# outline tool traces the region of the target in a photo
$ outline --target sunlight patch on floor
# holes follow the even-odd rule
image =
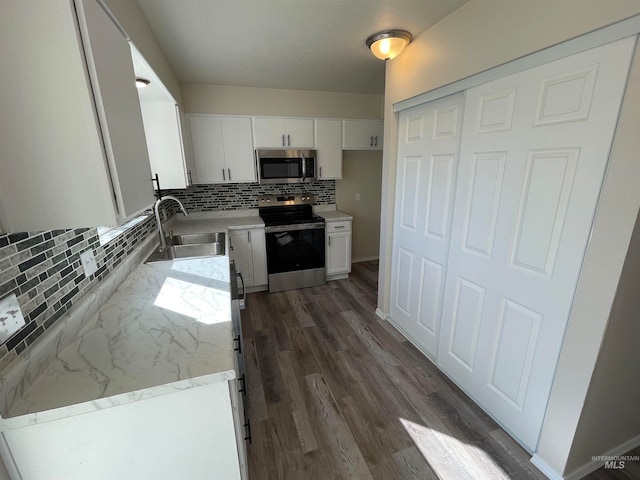
[[[476,480],[485,479],[489,480],[502,479],[509,480],[510,476],[494,461],[489,454],[480,448],[466,443],[453,436],[399,417],[402,425],[414,442],[420,452],[441,480],[452,480],[471,479]]]

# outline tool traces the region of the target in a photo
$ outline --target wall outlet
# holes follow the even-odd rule
[[[84,272],[85,276],[88,277],[97,271],[97,263],[92,249],[89,249],[80,254],[80,258],[81,262]]]
[[[361,197],[361,195],[359,192],[355,194],[355,199],[356,201],[360,201]]]
[[[16,295],[14,294],[0,301],[0,345],[8,339],[23,326],[26,324],[20,308]]]

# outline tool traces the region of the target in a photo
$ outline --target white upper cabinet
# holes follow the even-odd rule
[[[0,2],[0,42],[3,46],[1,77],[0,109],[7,120],[0,131],[0,222],[7,231],[27,231],[108,225],[113,225],[149,206],[154,200],[147,149],[128,42],[95,0],[78,0],[75,6],[71,0],[35,0],[27,2]]]
[[[270,117],[254,117],[254,131],[256,148],[314,148],[314,120],[311,118],[292,118]]]
[[[162,81],[140,52],[131,44],[131,52],[136,79],[140,77],[148,80],[149,84],[144,88],[137,89],[142,112],[152,174],[158,176],[160,189],[181,189],[191,185],[194,170],[191,136],[184,113]]]
[[[141,105],[152,175],[158,175],[161,190],[186,188],[189,184],[178,108],[175,104],[164,101],[148,101],[142,100]]]
[[[382,150],[383,146],[383,135],[384,125],[382,120],[343,120],[343,150]]]
[[[78,13],[81,34],[98,116],[104,140],[111,176],[114,181],[118,208],[123,217],[128,217],[149,206],[154,200],[143,123],[134,81],[134,70],[128,41],[95,0],[76,0],[76,9]]]
[[[342,121],[333,119],[316,119],[316,139],[317,165],[316,178],[321,180],[338,179],[342,179]]]
[[[195,163],[192,142],[192,138],[189,121],[182,109],[178,106],[176,106],[180,128],[180,137],[185,168],[186,170],[187,185],[193,185],[195,182]]]
[[[200,184],[217,183],[247,183],[256,182],[256,174],[250,117],[227,117],[212,115],[189,115],[189,120],[192,142],[195,167],[195,177],[192,182]]]

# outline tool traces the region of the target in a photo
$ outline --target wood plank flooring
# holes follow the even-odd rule
[[[248,308],[242,312],[248,392],[245,399],[248,416],[251,420],[252,442],[248,447],[249,480],[293,479],[420,480],[443,479],[545,479],[529,461],[530,455],[503,431],[496,423],[445,377],[414,347],[386,322],[375,316],[378,262],[354,263],[351,278],[331,282],[324,286],[276,293],[259,292],[248,295]],[[593,479],[609,478],[600,470]]]

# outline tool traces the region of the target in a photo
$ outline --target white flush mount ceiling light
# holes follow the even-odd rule
[[[140,88],[144,88],[148,86],[150,84],[150,80],[140,77],[136,77],[136,87],[140,89]]]
[[[410,32],[403,30],[385,30],[372,35],[366,40],[366,44],[377,58],[384,60],[392,59],[401,53],[406,46],[411,42],[412,36]]]

